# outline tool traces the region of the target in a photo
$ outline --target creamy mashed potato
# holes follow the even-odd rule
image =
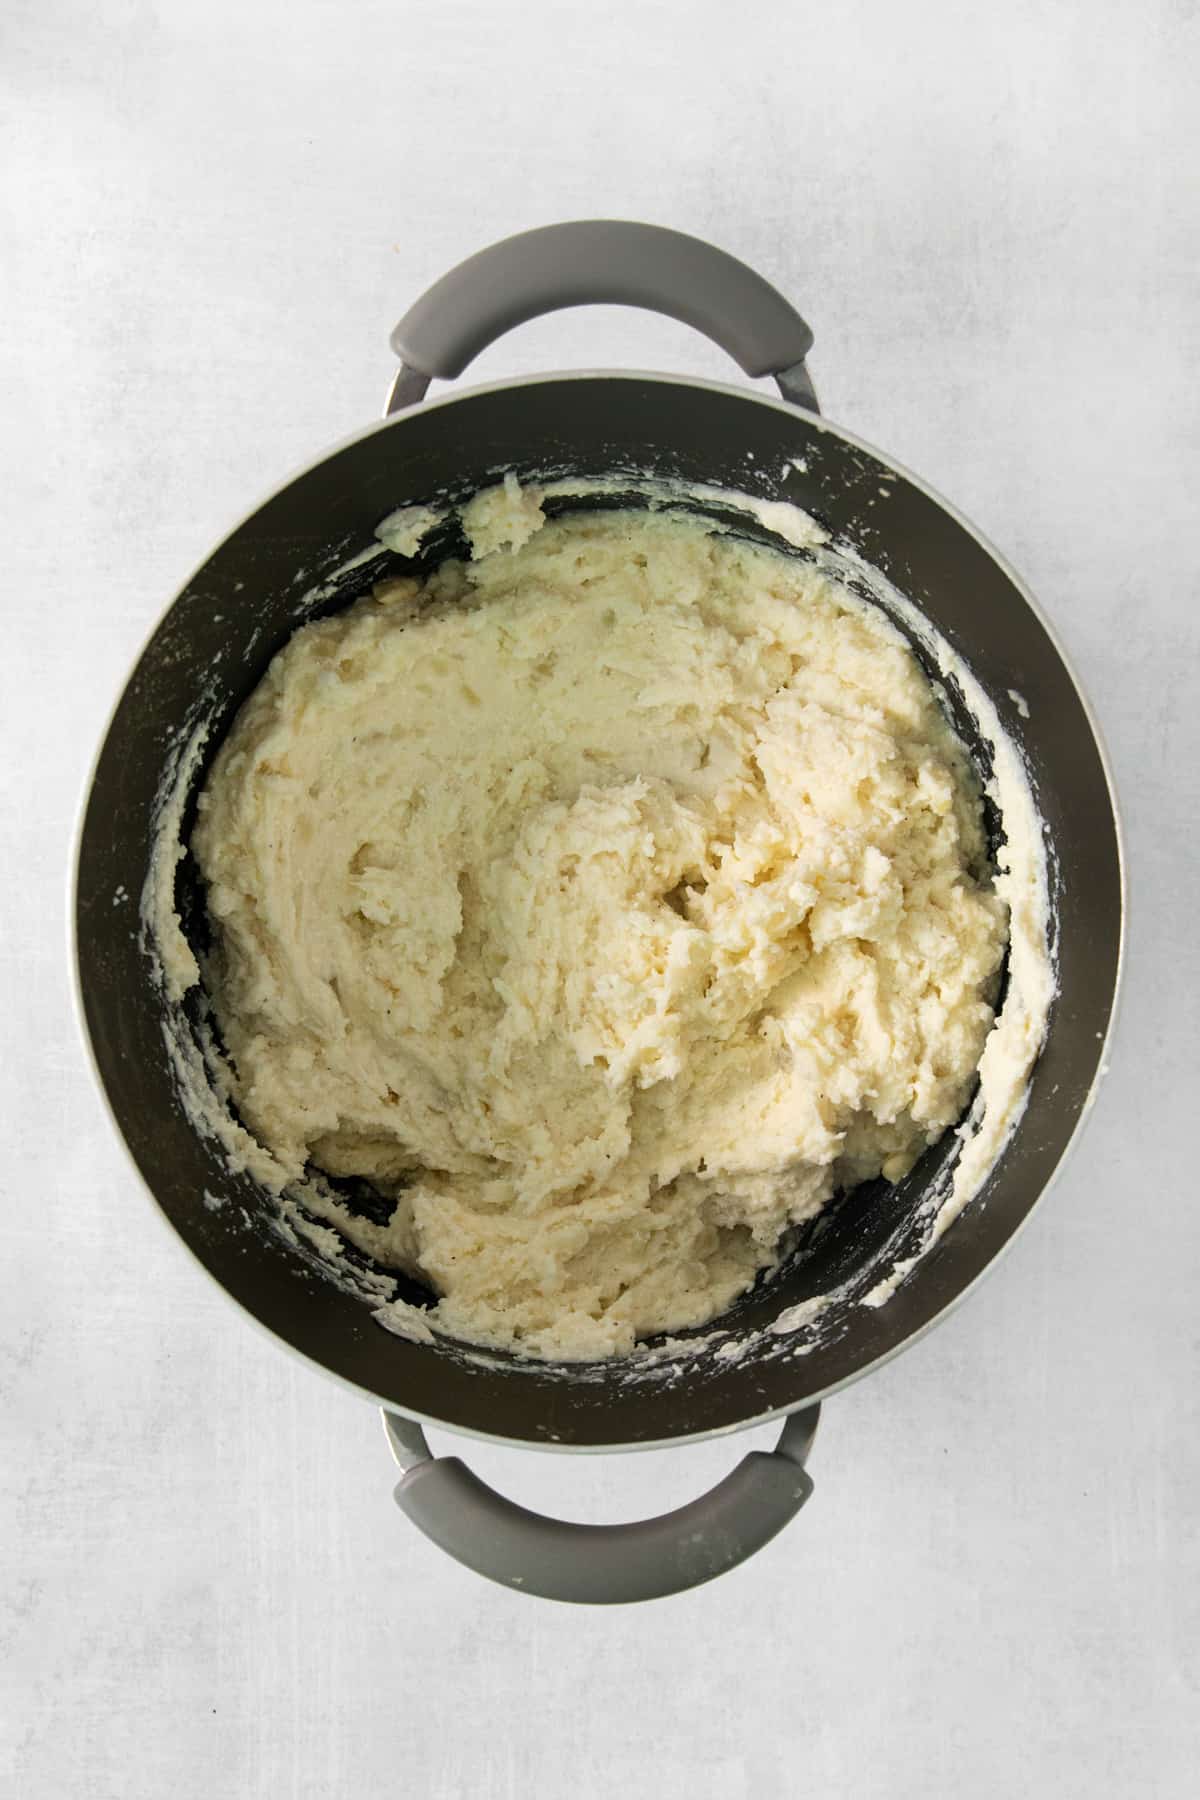
[[[511,483],[466,510],[477,559],[445,565],[426,582],[390,581],[343,613],[297,631],[240,713],[207,779],[191,844],[206,880],[216,943],[203,971],[232,1065],[238,1111],[287,1175],[311,1168],[367,1180],[386,1200],[380,1225],[333,1201],[328,1214],[359,1247],[435,1289],[434,1327],[472,1342],[570,1358],[623,1353],[641,1336],[709,1321],[777,1261],[792,1226],[816,1213],[838,1189],[881,1173],[894,1180],[963,1112],[989,1031],[1008,918],[987,869],[977,782],[913,654],[885,617],[810,564],[663,511],[576,513],[542,525],[535,498]]]

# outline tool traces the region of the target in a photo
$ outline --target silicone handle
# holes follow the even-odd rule
[[[763,277],[727,253],[694,237],[659,227],[627,221],[594,220],[542,227],[503,240],[457,265],[418,300],[393,330],[390,343],[404,364],[394,388],[388,411],[421,399],[432,377],[456,378],[479,352],[509,329],[548,312],[588,304],[623,304],[672,316],[700,330],[726,350],[750,377],[774,375],[784,396],[815,411],[816,402],[804,362],[814,338],[803,318]]]
[[[523,1508],[490,1489],[456,1457],[433,1458],[419,1424],[386,1410],[382,1416],[393,1454],[405,1473],[395,1489],[395,1500],[411,1520],[441,1549],[478,1573],[504,1585],[547,1598],[578,1603],[620,1603],[648,1600],[680,1592],[727,1572],[763,1547],[799,1511],[814,1489],[804,1466],[815,1435],[821,1407],[814,1405],[789,1416],[774,1452],[753,1451],[712,1491],[666,1515],[630,1524],[595,1526],[550,1519]]]

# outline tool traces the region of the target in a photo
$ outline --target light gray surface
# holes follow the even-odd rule
[[[1013,5],[524,4],[108,4],[102,14],[54,0],[5,8],[0,113],[5,174],[3,814],[4,1079],[0,1787],[24,1800],[410,1793],[441,1800],[793,1794],[840,1800],[1190,1794],[1200,1750],[1197,1107],[1197,453],[1200,445],[1195,8],[1184,3]],[[714,238],[793,297],[815,328],[814,374],[827,410],[943,487],[1013,557],[1057,622],[1100,712],[1122,792],[1132,867],[1132,934],[1122,1027],[1101,1105],[1067,1174],[1001,1269],[946,1327],[826,1409],[805,1515],[748,1566],[709,1588],[638,1611],[585,1613],[503,1593],[452,1564],[398,1517],[375,1412],[292,1362],[205,1285],[134,1186],[85,1074],[68,1006],[63,899],[69,827],[92,748],[134,650],[165,600],[218,534],[279,474],[377,411],[391,370],[386,334],[422,286],[492,238],[558,217],[640,216]],[[599,1519],[662,1510],[710,1483],[767,1432],[688,1451],[592,1461],[467,1449],[472,1466],[529,1505]],[[671,322],[603,311],[529,325],[479,360],[476,376],[604,361],[730,375],[719,353]]]

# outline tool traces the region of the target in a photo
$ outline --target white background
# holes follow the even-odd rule
[[[8,0],[0,27],[4,140],[2,906],[4,1120],[0,1398],[3,1419],[0,1788],[24,1800],[154,1796],[686,1797],[1177,1796],[1192,1793],[1200,1745],[1200,1216],[1196,1207],[1198,486],[1200,334],[1196,8],[1182,0],[807,5],[645,0],[639,5],[166,0]],[[811,317],[816,383],[828,413],[925,474],[1009,552],[1059,626],[1103,721],[1122,795],[1132,874],[1130,958],[1113,1068],[1071,1168],[1005,1263],[949,1324],[825,1410],[808,1512],[752,1564],[706,1590],[641,1609],[577,1611],[492,1588],[435,1552],[398,1515],[376,1414],[257,1335],[198,1274],[135,1185],[93,1092],[70,1013],[64,911],[72,815],[110,705],[144,633],[195,562],[267,486],[379,409],[393,321],[428,281],[486,242],[533,224],[588,214],[639,217],[706,235],[758,266]],[[716,1479],[759,1434],[728,1444],[600,1461],[468,1448],[469,1460],[521,1498],[570,1516],[614,1518],[659,1510]],[[481,359],[480,377],[553,366],[631,363],[730,377],[721,353],[670,322],[603,310],[530,325]]]

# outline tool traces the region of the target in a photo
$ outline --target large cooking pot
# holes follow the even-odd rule
[[[1122,946],[1123,881],[1111,780],[1087,705],[1047,624],[1015,573],[959,513],[885,455],[820,418],[805,364],[812,333],[780,295],[747,267],[700,241],[641,224],[594,222],[554,226],[499,243],[454,270],[419,301],[392,336],[402,362],[385,418],[318,459],[261,503],[210,555],[166,610],[119,699],[95,766],[81,826],[75,913],[80,1004],[99,1079],[139,1173],[184,1243],[231,1297],[293,1350],[380,1403],[403,1475],[397,1501],[437,1543],[480,1572],[528,1591],[571,1600],[624,1601],[679,1590],[728,1569],[771,1537],[812,1491],[803,1467],[822,1399],[909,1345],[960,1300],[1012,1239],[1059,1168],[1095,1093],[1113,1012]],[[134,914],[148,873],[156,808],[183,730],[210,719],[210,750],[300,619],[347,604],[392,564],[347,565],[397,506],[465,498],[509,468],[522,477],[603,475],[623,469],[793,501],[882,569],[966,660],[1026,758],[1044,823],[1052,875],[1058,990],[1026,1110],[975,1201],[881,1307],[860,1304],[880,1277],[923,1246],[929,1227],[921,1199],[958,1144],[952,1132],[897,1186],[871,1182],[836,1204],[780,1271],[754,1288],[722,1321],[727,1334],[687,1355],[664,1349],[606,1363],[549,1365],[438,1340],[414,1343],[380,1328],[360,1298],[318,1275],[301,1239],[273,1230],[274,1202],[188,1121],[164,1037],[165,996]],[[518,1445],[617,1450],[694,1439],[780,1417],[785,1425],[776,1452],[750,1454],[713,1493],[659,1520],[597,1528],[545,1520],[492,1493],[456,1458],[431,1458],[422,1423]],[[669,314],[707,332],[753,377],[775,376],[783,399],[703,380],[596,370],[520,379],[423,400],[431,377],[454,377],[503,330],[552,309],[591,302],[626,303]],[[787,1308],[827,1292],[836,1296],[800,1356],[771,1326]],[[203,905],[189,857],[176,874],[176,902],[189,928],[203,931]]]

